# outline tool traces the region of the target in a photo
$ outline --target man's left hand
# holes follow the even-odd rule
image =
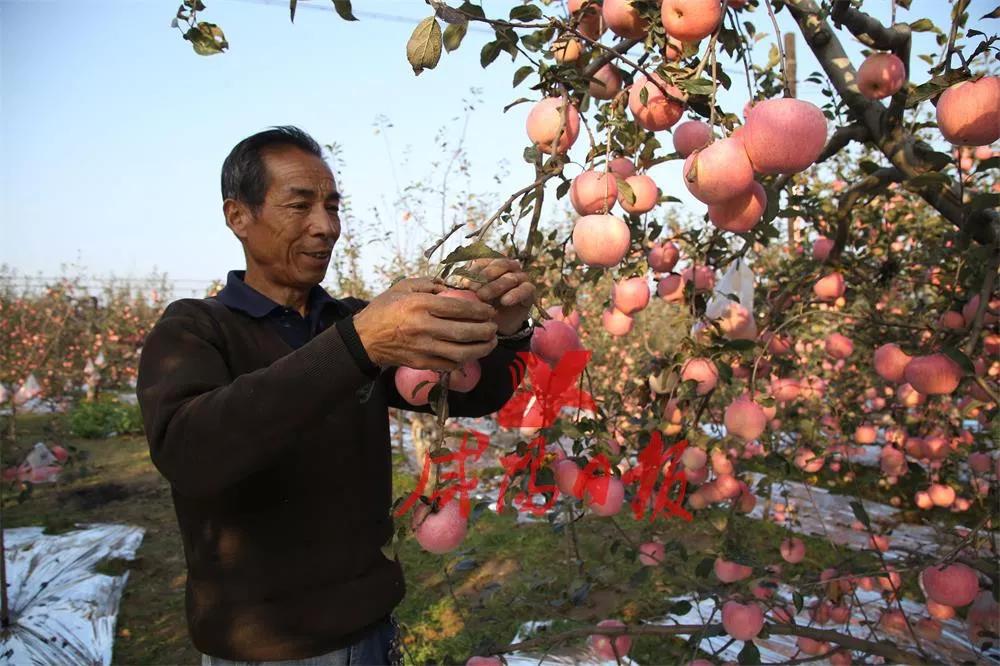
[[[497,310],[494,320],[497,325],[497,332],[502,335],[510,335],[519,330],[526,319],[535,300],[535,287],[517,259],[479,259],[468,263],[467,270],[471,273],[478,274],[483,281],[477,282],[463,277],[461,282],[462,286],[473,290],[481,301],[491,304]]]

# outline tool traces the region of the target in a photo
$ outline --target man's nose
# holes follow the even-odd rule
[[[309,221],[309,231],[311,235],[321,236],[334,241],[339,238],[341,231],[341,226],[339,214],[332,213],[323,206],[314,209]]]

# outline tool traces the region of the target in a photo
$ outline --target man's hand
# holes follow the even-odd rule
[[[379,366],[406,366],[418,369],[449,371],[457,368],[466,362],[484,357],[496,347],[498,324],[493,321],[497,311],[492,306],[463,299],[439,297],[434,295],[447,288],[442,281],[428,278],[411,278],[401,280],[371,301],[364,309],[354,315],[354,325],[369,357]]]
[[[478,274],[484,281],[478,283],[467,278],[462,278],[461,286],[474,290],[481,301],[492,304],[496,309],[495,320],[499,334],[509,335],[517,331],[526,319],[535,300],[535,287],[517,259],[481,259],[470,262],[467,268],[468,272]]]

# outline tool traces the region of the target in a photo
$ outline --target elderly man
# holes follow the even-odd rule
[[[392,611],[405,594],[401,567],[380,552],[393,533],[388,406],[425,411],[406,404],[394,386],[396,366],[447,371],[479,358],[483,377],[472,392],[449,394],[449,414],[478,417],[497,411],[514,392],[516,352],[528,348],[532,327],[527,316],[536,291],[517,261],[500,259],[475,263],[482,282],[471,282],[481,302],[436,296],[446,286],[429,278],[405,278],[368,302],[353,297],[334,298],[319,286],[341,230],[337,185],[316,141],[295,127],[278,127],[242,140],[226,158],[221,175],[226,224],[243,245],[247,270],[230,272],[225,288],[214,298],[179,300],[171,303],[147,338],[141,358],[137,391],[153,462],[170,483],[187,563],[186,610],[190,634],[206,665],[277,661],[283,664],[380,664],[398,660],[397,633]]]

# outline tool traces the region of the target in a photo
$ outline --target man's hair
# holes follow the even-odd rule
[[[221,176],[221,189],[223,200],[232,199],[243,202],[256,210],[263,204],[269,184],[269,175],[262,156],[266,149],[283,146],[292,146],[323,159],[322,148],[309,134],[294,126],[277,126],[245,138],[235,146],[224,161]]]

